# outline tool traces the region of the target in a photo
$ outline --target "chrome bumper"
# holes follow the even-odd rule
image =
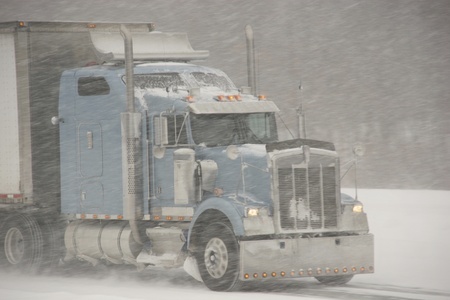
[[[374,238],[372,234],[366,234],[355,236],[326,237],[246,241],[240,241],[240,257],[241,261],[240,278],[245,281],[251,280],[264,279],[296,278],[303,277],[326,276],[346,275],[370,273],[374,273]]]

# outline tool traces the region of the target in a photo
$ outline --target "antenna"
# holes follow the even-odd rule
[[[297,111],[298,129],[298,138],[306,139],[306,120],[303,108],[303,101],[301,93],[303,89],[301,82],[300,83],[299,87],[300,93],[300,98],[299,96],[300,103],[296,110]]]
[[[354,160],[355,172],[354,176],[355,184],[355,200],[358,200],[357,175],[358,162],[358,158],[363,156],[365,152],[365,148],[364,147],[362,144],[356,143],[353,148]]]

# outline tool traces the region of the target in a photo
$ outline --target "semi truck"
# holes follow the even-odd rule
[[[191,62],[205,60],[210,52],[193,49],[185,33],[165,33],[156,31],[153,23],[118,24],[114,23],[13,21],[0,24],[0,272],[15,270],[39,273],[46,269],[78,263],[97,265],[129,265],[138,270],[157,268],[182,268],[213,291],[236,290],[246,282],[313,277],[325,284],[344,284],[355,275],[374,273],[374,241],[361,202],[340,192],[340,160],[333,143],[302,138],[279,141],[277,125],[278,109],[275,102],[256,94],[255,86],[238,88],[223,71]]]

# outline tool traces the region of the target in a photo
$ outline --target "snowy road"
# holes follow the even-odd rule
[[[162,298],[171,299],[219,300],[224,299],[244,300],[287,299],[363,299],[414,299],[437,300],[450,299],[450,277],[447,272],[450,268],[450,240],[447,235],[450,230],[450,192],[444,191],[360,190],[358,194],[369,216],[371,230],[375,235],[375,274],[356,276],[348,285],[341,287],[329,287],[321,285],[313,279],[261,283],[250,286],[241,292],[229,293],[216,293],[210,291],[180,270],[147,270],[140,274],[127,270],[117,271],[96,270],[81,268],[68,274],[28,277],[11,274],[0,274],[0,300],[27,300],[31,299],[58,300],[114,300]]]
[[[100,278],[101,274],[90,274],[83,278],[83,274],[76,274],[69,277],[57,277],[53,276],[20,278],[16,276],[1,276],[0,300],[29,300],[33,299],[56,300],[106,300],[147,299],[152,298],[210,300],[230,299],[239,300],[244,299],[248,300],[257,299],[261,300],[268,299],[289,299],[293,297],[301,299],[384,299],[420,299],[439,300],[450,299],[450,291],[440,291],[427,289],[362,283],[357,281],[350,283],[344,287],[326,287],[313,280],[287,281],[272,283],[268,285],[259,283],[248,287],[243,292],[225,293],[218,293],[207,290],[202,284],[194,281],[180,271],[161,272],[151,274],[143,274],[139,276],[129,273],[127,277],[123,276],[113,277],[103,274],[105,278]]]

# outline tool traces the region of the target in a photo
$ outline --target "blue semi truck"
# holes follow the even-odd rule
[[[93,264],[127,264],[141,270],[156,267],[181,267],[212,290],[223,291],[237,289],[247,281],[314,277],[326,284],[347,283],[354,275],[374,273],[373,235],[369,233],[367,218],[359,201],[341,194],[339,157],[332,143],[307,139],[279,140],[276,121],[278,109],[275,103],[255,94],[255,86],[237,88],[226,74],[220,70],[190,63],[208,58],[208,51],[193,50],[185,33],[164,33],[155,31],[153,24],[124,24],[69,22],[20,22],[0,23],[0,141],[0,256],[1,270],[15,269],[38,272],[44,268],[81,261]]]

